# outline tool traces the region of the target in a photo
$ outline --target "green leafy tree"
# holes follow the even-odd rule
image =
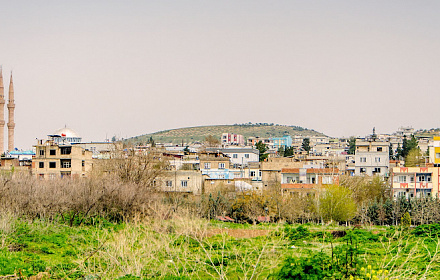
[[[415,148],[411,149],[405,159],[405,167],[413,167],[420,166],[424,165],[424,161],[423,156],[419,148]]]
[[[155,147],[155,142],[152,137],[151,135],[147,143],[152,145],[151,146],[151,147]]]
[[[294,153],[294,147],[286,147],[285,151],[284,152],[284,157],[288,157],[293,155]]]
[[[302,148],[305,152],[306,150],[308,154],[311,149],[310,144],[310,139],[308,138],[304,138],[302,144]]]
[[[406,212],[401,219],[401,223],[402,227],[406,228],[407,230],[411,225],[411,218],[409,213],[407,212]]]
[[[389,156],[390,160],[394,159],[395,158],[394,155],[393,147],[391,143],[390,142],[389,149]]]
[[[412,136],[411,134],[411,138],[408,142],[408,146],[409,150],[410,150],[414,149],[418,147],[418,141],[413,134]]]
[[[190,153],[189,146],[186,146],[183,150],[185,154],[189,154]]]
[[[265,161],[263,160],[267,159],[268,155],[266,152],[268,149],[266,145],[261,141],[259,141],[256,145],[256,147],[259,151],[259,161]]]
[[[324,191],[321,195],[318,200],[318,206],[319,212],[322,218],[326,221],[334,221],[338,222],[351,220],[355,215],[357,210],[355,201],[352,197],[352,192],[350,189],[340,186],[336,185],[332,185],[327,188]]]
[[[411,139],[409,141],[405,135],[403,140],[402,147],[402,152],[401,156],[404,158],[406,158],[410,151],[418,147],[418,142],[414,135],[411,135]]]
[[[350,137],[348,143],[349,145],[348,154],[354,155],[355,154],[356,146],[356,138],[354,137]]]
[[[399,143],[397,148],[396,151],[396,158],[399,160],[403,158],[403,151],[400,145],[400,143]]]
[[[406,135],[405,135],[403,139],[402,146],[401,157],[404,158],[405,158],[409,151],[408,145],[408,141]]]
[[[277,152],[279,154],[277,155],[284,156],[285,150],[284,151],[284,146],[280,146],[280,147]]]

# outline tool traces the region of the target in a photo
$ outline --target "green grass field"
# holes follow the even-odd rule
[[[353,230],[344,227],[313,225],[291,225],[271,224],[249,225],[225,223],[194,218],[178,217],[168,220],[132,221],[128,223],[116,224],[100,220],[90,221],[87,225],[70,227],[62,223],[37,220],[27,221],[4,216],[0,220],[0,275],[21,275],[25,278],[46,271],[51,279],[265,279],[269,278],[320,279],[440,279],[438,250],[440,229],[439,225],[423,226],[406,230],[390,227],[371,227]],[[317,278],[303,278],[301,271],[306,271],[308,275],[322,275]],[[333,237],[332,231],[339,231],[340,237]]]

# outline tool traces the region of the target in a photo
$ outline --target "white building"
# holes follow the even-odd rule
[[[363,141],[359,138],[356,142],[355,161],[355,175],[363,175],[374,176],[372,175],[388,176],[389,162],[389,142],[373,141]]]
[[[240,148],[230,147],[232,148],[214,149],[206,149],[208,152],[208,150],[213,151],[218,151],[228,156],[230,159],[231,164],[235,166],[242,166],[240,165],[246,166],[251,162],[259,162],[259,152],[257,149],[249,148]]]

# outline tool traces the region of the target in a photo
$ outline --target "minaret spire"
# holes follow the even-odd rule
[[[14,149],[14,131],[15,127],[14,116],[15,107],[14,94],[12,71],[11,70],[11,75],[9,87],[8,106],[7,104],[8,110],[8,121],[7,125],[8,129],[8,151],[13,151]]]
[[[4,96],[4,87],[3,83],[2,66],[0,66],[0,154],[3,154],[4,150],[5,152],[4,145],[4,127],[5,123],[4,114],[5,101]]]

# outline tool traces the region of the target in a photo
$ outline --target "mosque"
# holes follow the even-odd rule
[[[81,143],[82,139],[75,131],[65,126],[66,127],[57,130],[54,134],[48,136],[52,138],[53,138],[54,142],[59,145],[64,143],[75,144]]]
[[[8,131],[8,142],[7,151],[14,151],[15,146],[14,143],[14,132],[15,128],[14,115],[15,110],[14,93],[13,80],[12,75],[12,71],[9,84],[9,91],[7,109],[8,107],[8,121],[7,125]],[[4,133],[5,119],[4,115],[5,101],[2,69],[0,65],[0,153],[3,153],[5,151],[4,142]]]

